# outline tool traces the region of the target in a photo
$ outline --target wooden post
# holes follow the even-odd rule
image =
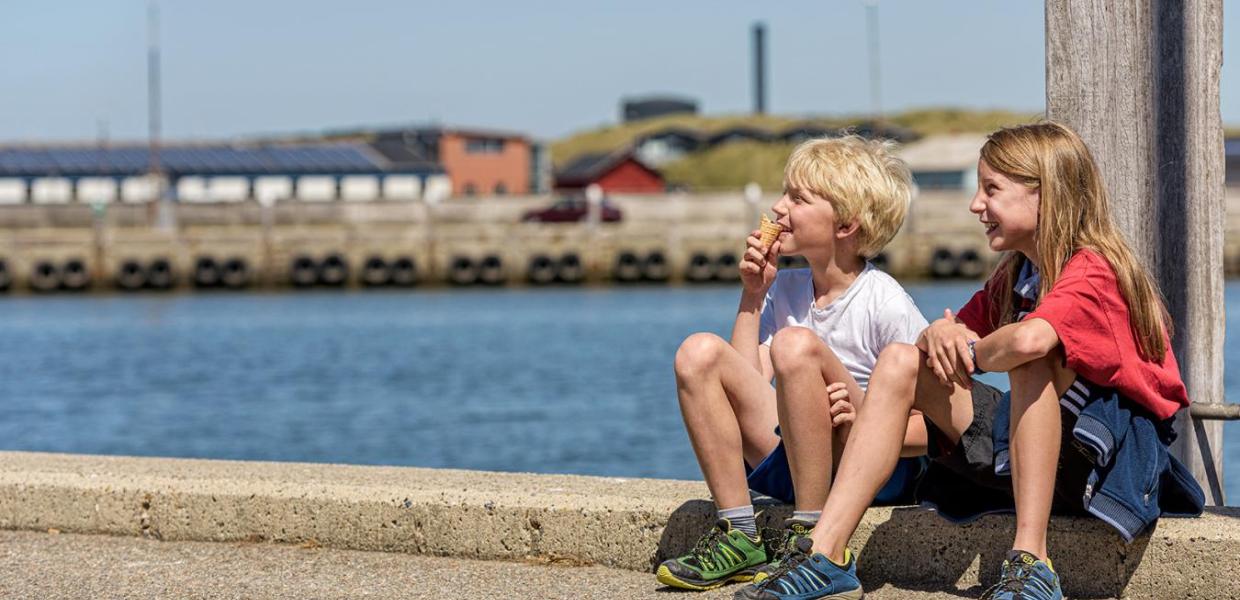
[[[1222,60],[1222,0],[1135,0],[1122,2],[1067,0],[1046,0],[1046,88],[1048,117],[1073,127],[1086,140],[1106,179],[1114,216],[1135,252],[1157,279],[1176,329],[1172,344],[1192,401],[1223,402],[1224,299],[1223,294],[1224,157],[1218,82]],[[1184,410],[1176,422],[1179,435],[1172,451],[1193,471],[1211,504],[1223,505],[1222,422],[1191,420]]]

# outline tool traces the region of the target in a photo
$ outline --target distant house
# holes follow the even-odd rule
[[[687,98],[671,96],[648,96],[639,98],[623,99],[621,109],[623,122],[630,122],[668,115],[681,114],[695,115],[699,111],[696,101]]]
[[[582,191],[591,184],[598,184],[605,193],[663,193],[666,189],[665,181],[659,173],[638,160],[629,148],[618,152],[608,153],[593,153],[580,155],[556,174],[554,186],[557,192],[566,193]]]
[[[972,187],[976,184],[978,156],[986,139],[984,135],[974,134],[954,134],[928,137],[909,144],[900,149],[899,155],[907,164],[912,174],[914,182],[921,190],[964,190]]]
[[[701,134],[694,130],[683,128],[669,128],[640,137],[635,144],[634,153],[637,159],[646,165],[653,167],[660,167],[700,148],[704,143]]]
[[[709,137],[706,142],[707,147],[712,147],[721,144],[737,141],[751,141],[768,142],[774,140],[777,136],[766,130],[752,127],[739,126],[720,131]]]
[[[393,128],[330,133],[329,137],[366,141],[387,159],[395,163],[406,161],[422,161],[437,164],[445,171],[451,182],[451,196],[485,196],[532,193],[537,187],[540,166],[536,145],[522,134],[494,130],[432,126],[428,127]]]
[[[1240,138],[1233,138],[1225,141],[1225,175],[1226,185],[1240,187]]]

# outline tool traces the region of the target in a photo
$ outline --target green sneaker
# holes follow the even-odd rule
[[[657,569],[657,579],[662,584],[683,589],[700,590],[714,589],[730,581],[750,581],[759,567],[767,562],[767,554],[760,537],[754,540],[741,531],[732,528],[728,519],[720,519],[709,532],[700,539],[688,555],[665,561]]]
[[[808,537],[814,526],[814,522],[789,518],[785,520],[783,532],[779,532],[772,529],[765,530],[763,537],[773,542],[767,548],[768,554],[771,558],[769,562],[759,568],[753,579],[753,583],[757,584],[768,577],[779,568],[782,561],[795,549],[797,540],[803,537]],[[775,540],[779,540],[776,545]]]

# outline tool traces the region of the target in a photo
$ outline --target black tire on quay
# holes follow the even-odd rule
[[[28,285],[32,291],[47,293],[59,289],[61,282],[61,275],[60,270],[54,262],[45,260],[36,262],[31,269],[28,280]]]
[[[135,260],[125,260],[118,267],[115,277],[115,284],[119,289],[127,291],[134,291],[143,288],[146,284],[146,273],[141,264]]]
[[[348,280],[348,264],[345,258],[339,254],[333,253],[324,258],[319,267],[318,283],[327,286],[337,287],[345,285]]]
[[[642,275],[644,279],[648,281],[659,282],[665,281],[669,278],[670,270],[665,255],[659,251],[652,251],[644,260],[642,266]]]
[[[156,258],[146,267],[146,285],[152,289],[159,290],[166,290],[170,289],[175,285],[176,279],[174,271],[171,263],[168,259],[162,258]]]
[[[979,279],[985,274],[986,266],[985,261],[979,253],[971,248],[962,251],[959,257],[957,272],[960,277],[971,279]]]
[[[955,255],[952,251],[946,248],[936,248],[931,256],[929,268],[930,274],[933,278],[940,279],[955,277],[957,274],[959,264]]]
[[[450,261],[448,273],[448,278],[450,283],[457,286],[468,286],[477,283],[478,279],[478,273],[477,266],[473,260],[469,257],[463,256],[457,256]]]
[[[884,252],[880,252],[869,260],[876,268],[883,271],[887,271],[889,266],[889,256]]]
[[[318,276],[318,266],[314,259],[308,256],[296,256],[290,264],[289,279],[293,286],[300,288],[306,288],[312,286],[317,282]]]
[[[415,285],[418,281],[418,275],[416,263],[411,257],[399,257],[390,265],[390,283],[395,286],[407,287]]]
[[[64,289],[72,291],[79,291],[87,289],[90,285],[91,281],[90,273],[84,260],[73,258],[66,261],[62,267],[61,272],[61,284]]]
[[[706,254],[700,253],[695,253],[690,258],[685,270],[685,279],[691,282],[705,282],[710,280],[715,276],[716,268],[714,262]]]
[[[7,261],[3,259],[0,259],[0,292],[7,291],[12,287],[12,275],[9,269]]]
[[[552,283],[556,278],[558,269],[555,263],[549,256],[538,254],[531,257],[527,269],[527,278],[530,283],[537,285],[546,285]]]
[[[200,256],[195,261],[192,278],[194,286],[201,288],[212,288],[220,285],[220,267],[214,258],[209,256]]]
[[[635,253],[626,251],[618,254],[612,276],[615,281],[624,283],[635,282],[641,279],[642,273],[641,261]]]
[[[227,260],[221,265],[220,272],[220,281],[226,288],[233,289],[241,289],[250,285],[252,278],[252,273],[249,264],[244,258],[238,257],[234,257]]]
[[[369,287],[375,287],[387,285],[391,277],[389,267],[386,261],[381,256],[370,256],[364,262],[361,271],[360,280],[363,285]]]
[[[556,280],[563,283],[574,284],[582,282],[585,277],[585,273],[584,266],[578,254],[570,252],[563,255],[559,260],[556,271]]]
[[[715,264],[715,279],[722,281],[736,281],[740,279],[739,264],[737,256],[731,253],[723,253],[717,257]]]
[[[478,275],[479,281],[483,284],[491,286],[499,286],[505,283],[506,275],[501,257],[497,255],[486,255],[480,262],[478,266]]]

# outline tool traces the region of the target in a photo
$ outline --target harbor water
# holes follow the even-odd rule
[[[692,479],[700,476],[677,410],[672,360],[679,343],[692,332],[709,331],[727,336],[736,307],[737,287],[639,287],[214,294],[11,297],[0,300],[0,449],[101,454],[345,463]],[[1227,285],[1226,390],[1231,402],[1240,399],[1240,284]],[[963,304],[977,283],[909,285],[907,288],[930,320]],[[1226,425],[1226,483],[1230,504],[1240,502],[1240,425]]]

